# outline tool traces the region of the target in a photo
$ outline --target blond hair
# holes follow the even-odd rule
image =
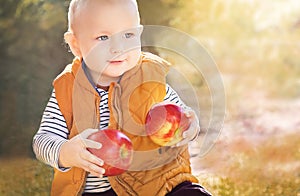
[[[68,31],[72,32],[73,30],[74,32],[74,24],[77,16],[82,8],[87,5],[88,2],[93,0],[91,0],[71,0],[70,5],[69,3],[68,18]],[[139,18],[139,14],[137,2],[136,0],[94,0],[95,1],[100,1],[103,3],[108,4],[119,3],[123,3],[128,2],[133,3],[137,11],[138,16]],[[140,21],[140,18],[139,19]]]

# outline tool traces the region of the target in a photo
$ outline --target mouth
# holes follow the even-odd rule
[[[112,60],[108,61],[109,63],[115,65],[121,64],[126,61],[124,60]]]

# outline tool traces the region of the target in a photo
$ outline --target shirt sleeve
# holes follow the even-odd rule
[[[69,130],[67,128],[66,122],[59,108],[55,94],[55,90],[53,90],[50,98],[44,111],[40,125],[39,129],[33,138],[33,149],[35,154],[38,159],[53,167],[61,171],[65,171],[69,168],[65,168],[59,167],[58,163],[60,150],[62,144],[66,142],[69,134]]]
[[[164,99],[164,101],[168,101],[175,104],[180,106],[181,107],[186,108],[187,106],[185,104],[180,98],[176,91],[174,89],[173,90],[171,86],[167,84],[166,87],[166,95]]]

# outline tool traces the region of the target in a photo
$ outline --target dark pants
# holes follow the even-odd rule
[[[168,196],[210,196],[212,195],[201,186],[197,184],[194,184],[190,182],[183,182],[175,187],[172,191],[165,195]],[[84,193],[83,196],[117,196],[117,194],[111,189],[103,193]]]
[[[172,191],[166,194],[166,196],[211,196],[211,194],[201,186],[199,184],[195,184],[190,182],[183,182],[175,187]]]

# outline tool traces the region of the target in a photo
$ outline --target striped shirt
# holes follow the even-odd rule
[[[58,161],[60,148],[63,143],[67,141],[69,133],[69,131],[67,128],[66,122],[59,108],[55,94],[55,90],[53,90],[52,94],[44,111],[39,129],[35,135],[33,141],[33,148],[36,155],[38,159],[55,168],[63,172],[68,170],[68,168],[63,168],[58,165]],[[104,192],[110,189],[111,187],[107,177],[105,176],[101,178],[88,174],[85,185],[84,192],[88,193],[99,192]],[[108,127],[109,119],[110,115],[108,105],[108,93],[102,89],[96,88],[97,91],[101,97],[99,109],[100,113],[100,129],[104,129]],[[178,105],[185,107],[184,103],[181,100],[176,92],[168,85],[166,85],[166,95],[164,99],[165,101],[169,101]]]

